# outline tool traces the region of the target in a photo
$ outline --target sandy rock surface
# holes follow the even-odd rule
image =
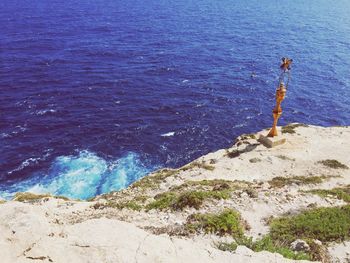
[[[68,211],[75,212],[85,208],[90,203],[58,201],[52,199],[34,205],[15,202],[8,202],[1,206],[0,222],[0,248],[1,262],[7,263],[16,262],[115,262],[191,262],[198,260],[203,262],[293,262],[285,259],[280,255],[267,252],[255,253],[245,247],[240,247],[235,254],[228,252],[221,251],[210,245],[207,241],[184,238],[176,238],[165,235],[155,235],[147,232],[130,223],[102,217],[97,219],[91,219],[75,224],[64,224],[63,222]]]

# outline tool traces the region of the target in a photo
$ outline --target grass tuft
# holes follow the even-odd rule
[[[242,235],[234,237],[235,242],[231,243],[219,243],[217,248],[227,251],[234,251],[238,245],[243,245],[257,252],[265,250],[274,253],[278,253],[287,258],[298,260],[312,260],[324,262],[330,262],[328,253],[325,246],[317,243],[313,240],[319,240],[326,244],[330,242],[341,242],[346,240],[350,240],[350,205],[339,207],[316,208],[302,212],[296,215],[277,218],[270,221],[270,233],[261,239],[254,242],[251,238]],[[290,250],[290,244],[297,239],[301,239],[307,242],[310,247],[310,251],[304,251],[298,252]]]
[[[111,201],[109,201],[105,203],[95,203],[92,207],[95,209],[115,208],[116,208],[121,210],[125,208],[130,210],[139,211],[143,208],[142,206],[134,201],[117,202]]]
[[[49,194],[35,194],[28,192],[17,192],[13,198],[13,201],[26,202],[31,202],[38,201],[44,198],[48,198],[50,197],[58,199],[69,200],[69,198],[62,196],[52,196]]]
[[[190,181],[188,181],[185,183],[189,186],[199,187],[197,186],[204,186],[211,187],[214,189],[231,189],[235,190],[248,185],[249,183],[250,182],[239,181],[235,181],[220,179],[214,179],[210,180]]]
[[[277,155],[276,157],[282,160],[296,161],[295,160],[295,158],[291,158],[287,156],[283,155]]]
[[[186,226],[187,230],[193,233],[203,232],[207,233],[212,233],[217,234],[221,236],[226,235],[231,235],[234,237],[243,237],[243,228],[241,224],[241,219],[240,214],[236,211],[231,209],[227,209],[218,214],[194,214],[189,216],[187,220]]]
[[[182,210],[187,207],[192,207],[198,210],[200,207],[206,200],[215,199],[219,200],[224,199],[229,199],[233,191],[240,189],[248,189],[249,183],[247,182],[223,180],[221,179],[215,179],[213,180],[189,181],[181,185],[172,187],[169,191],[155,196],[155,201],[151,202],[146,206],[146,210],[155,209],[163,210],[167,209],[176,210]]]
[[[323,164],[325,166],[335,169],[349,169],[349,167],[344,164],[343,164],[338,161],[334,159],[326,159],[328,160],[324,160],[317,162]]]
[[[278,244],[275,244],[271,237],[268,235],[261,239],[253,242],[252,238],[244,237],[235,239],[235,242],[229,243],[219,243],[218,248],[225,251],[235,251],[238,245],[245,246],[252,250],[256,252],[264,251],[268,251],[272,253],[278,253],[287,258],[297,260],[310,260],[311,256],[303,252],[296,252],[292,250],[287,246]]]
[[[121,210],[122,209],[126,208],[127,209],[136,211],[140,211],[142,208],[142,206],[134,201],[128,201],[126,202],[122,202],[117,204],[116,207]]]
[[[160,187],[159,186],[165,179],[178,173],[178,170],[170,169],[162,169],[152,174],[148,175],[137,181],[131,185],[131,188],[139,188],[142,190],[152,189],[156,189]]]
[[[216,200],[224,199],[228,199],[230,196],[230,190],[210,191],[191,191],[187,191],[179,193],[172,191],[166,192],[156,196],[155,197],[156,200],[150,203],[146,206],[146,210],[156,209],[161,210],[169,209],[174,210],[182,210],[187,207],[192,207],[198,210],[202,206],[203,202],[209,199],[218,199]]]
[[[294,133],[296,133],[295,128],[300,127],[308,127],[308,125],[300,123],[295,123],[297,124],[289,124],[285,126],[282,127],[282,133],[296,134]]]
[[[236,242],[226,243],[228,242],[219,242],[217,246],[217,247],[219,250],[232,252],[236,251],[236,250],[238,246]]]
[[[177,198],[175,193],[173,192],[166,192],[155,196],[155,201],[152,202],[147,205],[146,206],[146,211],[154,209],[163,210],[167,209],[172,206],[175,202]]]
[[[198,210],[205,200],[210,199],[218,199],[216,200],[225,199],[229,199],[230,197],[230,191],[226,190],[223,190],[219,191],[191,191],[180,194],[173,206],[174,209],[178,210],[182,210],[186,207],[193,207]]]
[[[195,168],[199,168],[207,170],[212,171],[215,169],[215,166],[207,164],[206,164],[203,162],[197,162],[195,161],[180,168],[179,170],[184,171],[191,170]]]
[[[336,188],[327,190],[325,189],[315,189],[307,191],[306,192],[319,195],[319,196],[324,197],[322,198],[329,196],[327,195],[333,196],[346,202],[350,202],[350,185],[347,186],[342,188]]]
[[[342,241],[350,238],[350,205],[339,207],[317,208],[303,212],[297,215],[278,218],[272,220],[270,227],[271,227],[270,232],[272,239],[283,244],[289,244],[297,239],[317,239],[323,242]]]
[[[276,177],[269,181],[268,182],[272,187],[281,188],[287,185],[295,184],[299,185],[314,184],[318,184],[324,182],[322,181],[328,177],[324,176],[294,176],[292,177]]]

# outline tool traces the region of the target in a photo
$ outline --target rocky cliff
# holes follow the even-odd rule
[[[266,134],[267,130],[254,134],[241,135],[230,148],[210,153],[178,169],[163,169],[150,174],[123,191],[109,193],[88,201],[75,201],[60,197],[20,193],[11,201],[2,201],[0,205],[0,252],[1,262],[181,262],[288,262],[309,260],[324,262],[350,262],[350,127],[331,127],[327,128],[297,124],[291,124],[280,129],[287,141],[282,145],[268,149],[258,141],[259,134]]]

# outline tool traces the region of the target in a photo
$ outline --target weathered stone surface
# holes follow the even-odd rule
[[[309,251],[310,249],[310,247],[304,240],[298,239],[296,240],[295,241],[291,243],[290,248],[294,251]]]
[[[281,135],[273,137],[268,137],[261,134],[258,141],[265,145],[266,147],[271,148],[285,143],[286,142],[286,138]]]

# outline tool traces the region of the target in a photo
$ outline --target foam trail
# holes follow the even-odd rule
[[[55,195],[61,195],[75,199],[87,199],[106,192],[123,189],[133,182],[150,172],[152,169],[146,167],[140,160],[137,154],[133,153],[129,153],[121,158],[113,162],[109,162],[100,157],[95,154],[88,151],[82,151],[76,156],[65,156],[57,157],[51,167],[49,174],[34,177],[27,181],[19,183],[12,187],[11,192],[3,192],[0,196],[8,198],[15,192],[20,191],[26,191],[36,193],[49,193]]]

